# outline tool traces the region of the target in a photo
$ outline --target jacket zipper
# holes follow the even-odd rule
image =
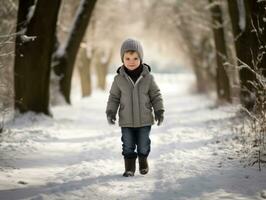
[[[138,93],[138,97],[139,111],[139,121],[141,125],[141,115],[140,112],[141,114],[140,105],[140,101],[139,90]],[[143,77],[142,74],[137,80],[135,84],[135,87]]]
[[[127,79],[131,82],[133,86],[133,90],[134,90],[135,87],[143,77],[142,75],[141,75],[134,84],[133,80],[127,75],[126,74]],[[139,107],[139,119],[141,124],[140,106],[140,103],[139,92],[137,93],[138,95],[138,99],[139,103],[138,101]],[[133,106],[133,99],[132,101],[132,112],[133,110],[132,115],[133,123],[135,126],[134,117],[133,111],[134,113]],[[133,93],[134,91],[132,91],[132,96],[133,98]]]

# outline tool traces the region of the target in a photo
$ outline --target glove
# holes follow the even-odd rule
[[[114,125],[116,120],[115,113],[113,111],[109,110],[106,112],[107,118],[107,120],[110,125]]]
[[[155,121],[157,121],[157,125],[160,126],[164,119],[163,112],[164,114],[164,110],[157,110],[159,111],[155,111]]]

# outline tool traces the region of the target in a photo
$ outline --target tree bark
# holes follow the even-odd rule
[[[55,73],[61,77],[60,82],[60,89],[67,103],[71,103],[70,97],[71,87],[71,82],[74,65],[76,57],[80,44],[85,33],[86,29],[91,17],[96,1],[97,0],[82,0],[78,10],[69,35],[68,38],[64,44],[60,46],[55,55],[53,61],[53,66]]]
[[[17,30],[19,33],[16,39],[16,48],[14,70],[15,94],[15,108],[21,112],[32,111],[43,113],[49,115],[49,87],[50,69],[51,57],[53,50],[55,39],[55,33],[57,18],[61,0],[38,0],[35,9],[34,13],[27,25],[26,22],[26,16],[28,15],[30,6],[34,4],[34,0],[29,1],[25,0],[20,0],[19,5],[17,25]]]
[[[23,54],[22,54],[24,49],[23,46],[23,42],[21,37],[22,33],[26,27],[27,25],[27,15],[29,11],[30,7],[34,5],[34,0],[19,0],[18,11],[17,17],[16,32],[18,35],[16,36],[15,47],[15,60],[14,65],[15,63],[14,70],[14,89],[15,99],[14,104],[15,102],[15,108],[18,108],[22,106],[23,91],[24,89],[22,82],[23,82],[23,75],[22,75],[24,71],[23,66],[21,66],[22,58]]]
[[[241,5],[238,5],[238,0],[228,0],[228,7],[229,13],[231,20],[234,38],[235,38],[235,45],[236,53],[238,61],[238,66],[243,66],[243,62],[247,65],[252,69],[254,68],[252,61],[252,51],[254,54],[254,45],[258,48],[257,43],[251,33],[252,29],[250,17],[250,10],[247,5],[247,1],[242,0],[243,6],[242,4],[243,10],[241,14],[238,9],[241,9]],[[254,88],[250,82],[253,82],[255,79],[255,77],[251,70],[246,67],[240,67],[239,71],[240,85],[240,100],[243,106],[250,110],[254,107],[255,100],[253,97]],[[245,15],[240,18],[240,14]]]
[[[224,63],[228,61],[228,58],[226,48],[225,33],[224,35],[223,20],[222,11],[219,4],[214,2],[213,0],[209,0],[210,4],[214,3],[216,4],[211,5],[211,12],[213,24],[213,31],[216,50],[216,59],[217,63],[216,74],[216,83],[217,95],[219,100],[224,101],[231,102],[231,99],[230,84],[228,75],[225,69]]]

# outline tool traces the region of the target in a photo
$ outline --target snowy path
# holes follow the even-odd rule
[[[123,161],[121,153],[120,129],[116,126],[108,126],[104,114],[107,93],[99,92],[94,93],[92,97],[75,102],[73,106],[65,106],[53,108],[54,119],[43,116],[37,117],[30,113],[11,123],[1,138],[0,179],[0,200],[25,199],[39,200],[44,199],[77,199],[100,200],[106,199],[143,200],[183,200],[188,199],[192,200],[201,199],[205,200],[228,199],[242,200],[261,199],[266,190],[266,171],[258,172],[257,168],[243,168],[233,150],[240,148],[231,136],[230,125],[235,114],[232,107],[215,108],[212,101],[203,96],[189,94],[189,89],[192,79],[188,79],[184,76],[161,76],[156,77],[162,90],[166,109],[165,123],[161,127],[153,126],[151,137],[152,143],[152,150],[149,158],[150,164],[150,172],[147,176],[139,175],[138,171],[134,177],[126,178],[122,177],[123,167]]]

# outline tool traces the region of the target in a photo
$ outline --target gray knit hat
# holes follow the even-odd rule
[[[132,39],[128,39],[126,40],[122,43],[120,52],[122,63],[123,61],[123,57],[125,52],[130,51],[136,51],[138,54],[142,63],[143,59],[143,50],[142,46],[139,41]]]

